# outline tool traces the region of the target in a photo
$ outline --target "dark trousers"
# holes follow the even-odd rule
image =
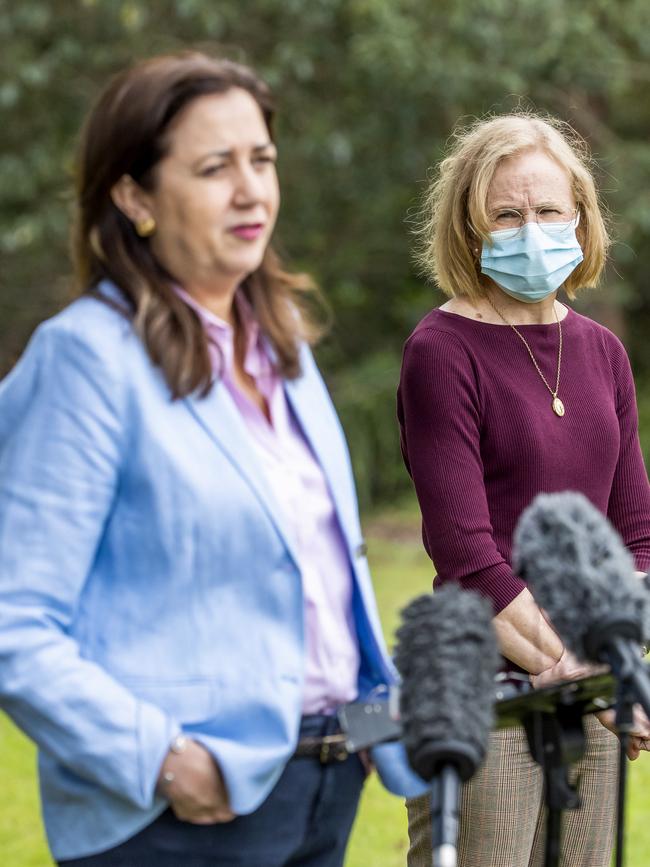
[[[179,821],[169,809],[150,825],[126,842],[106,852],[88,857],[60,862],[61,867],[342,867],[346,846],[353,822],[365,775],[363,767],[357,755],[324,766],[317,758],[294,758],[287,765],[280,779],[265,802],[252,814],[238,817],[229,823],[201,826]],[[332,730],[332,722],[322,717],[309,717],[302,721],[301,736],[317,736]]]

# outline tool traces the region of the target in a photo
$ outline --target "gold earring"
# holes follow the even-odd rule
[[[147,219],[141,220],[135,222],[135,229],[138,235],[143,238],[151,237],[156,229],[156,220],[152,217],[148,217]]]

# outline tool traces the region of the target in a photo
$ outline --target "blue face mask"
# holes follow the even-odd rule
[[[509,295],[518,300],[530,303],[539,302],[557,290],[583,259],[582,251],[575,234],[577,221],[573,220],[567,223],[546,224],[543,229],[534,221],[525,223],[521,229],[504,229],[490,233],[491,243],[484,243],[481,258],[481,271],[495,282]]]

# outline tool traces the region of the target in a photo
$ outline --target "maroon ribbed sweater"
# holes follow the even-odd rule
[[[510,569],[512,534],[521,512],[539,492],[580,491],[611,520],[634,555],[638,570],[650,569],[650,488],[639,444],[634,384],[628,358],[620,341],[604,327],[571,310],[562,322],[563,348],[559,396],[565,404],[566,416],[559,418],[551,410],[551,397],[521,341],[509,326],[489,324],[435,309],[420,322],[406,344],[398,396],[398,409],[403,457],[415,484],[423,519],[423,540],[439,575],[435,582],[455,581],[490,598],[497,613],[516,597],[526,585]],[[558,324],[519,326],[549,384],[555,385],[558,345]]]

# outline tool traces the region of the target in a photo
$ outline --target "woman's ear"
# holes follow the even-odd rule
[[[118,209],[135,225],[146,223],[154,218],[150,203],[150,198],[144,189],[134,181],[130,175],[124,174],[114,185],[111,189],[111,199]]]

